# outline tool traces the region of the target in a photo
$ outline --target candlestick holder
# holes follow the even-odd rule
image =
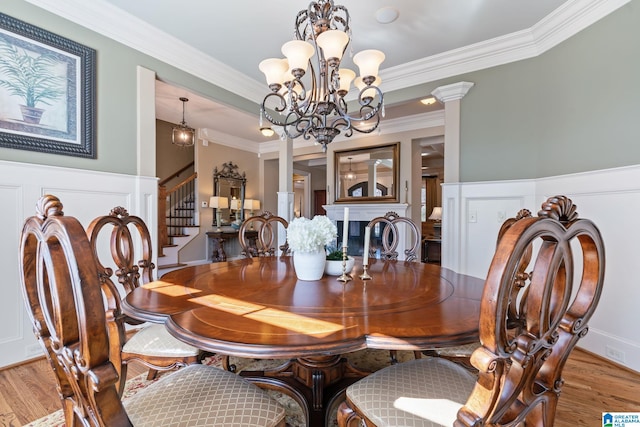
[[[343,246],[342,249],[342,255],[343,257],[342,262],[342,266],[343,270],[342,275],[337,278],[338,281],[345,282],[352,280],[352,277],[348,274],[346,273],[347,255],[347,246]]]
[[[363,264],[363,273],[358,277],[362,280],[371,280],[372,278],[373,277],[369,275],[368,270],[368,264]]]

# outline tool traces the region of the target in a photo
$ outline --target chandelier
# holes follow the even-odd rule
[[[378,87],[381,81],[377,74],[380,65],[386,56],[378,50],[364,50],[353,56],[353,62],[359,67],[360,75],[357,79],[354,71],[339,66],[350,41],[351,32],[349,11],[343,6],[334,4],[333,0],[311,1],[307,10],[300,11],[296,17],[294,30],[296,39],[285,43],[281,50],[286,59],[270,58],[259,63],[259,69],[264,73],[271,92],[262,101],[260,115],[260,128],[265,117],[271,124],[282,127],[286,136],[293,139],[301,136],[308,141],[312,136],[325,152],[328,144],[343,131],[346,137],[352,136],[354,130],[361,133],[370,133],[379,127],[380,115],[384,116],[383,94]],[[357,103],[358,110],[356,114],[350,115],[345,98],[354,79],[358,91]]]
[[[188,98],[184,97],[180,97],[179,100],[182,101],[182,111],[183,111],[181,124],[173,127],[172,136],[172,143],[180,147],[187,147],[194,146],[195,142],[195,129],[188,127],[185,121],[185,103],[188,102]]]

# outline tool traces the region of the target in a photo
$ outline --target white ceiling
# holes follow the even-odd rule
[[[158,83],[156,112],[159,119],[174,123],[182,121],[182,105],[178,98],[182,96],[189,98],[186,108],[186,122],[192,127],[209,129],[239,140],[259,143],[267,140],[258,133],[259,103],[268,90],[257,64],[266,57],[281,57],[280,46],[294,37],[294,19],[299,11],[308,7],[309,0],[244,0],[224,1],[198,0],[91,0],[26,0],[121,42],[223,88],[256,104],[255,113],[240,112],[182,88],[177,88],[162,82]],[[352,30],[351,53],[370,48],[382,50],[386,56],[380,71],[383,92],[399,94],[385,99],[388,120],[401,116],[432,110],[442,106],[422,107],[414,101],[429,94],[401,90],[432,81],[538,55],[623,5],[630,0],[334,0],[349,9]],[[399,12],[398,20],[389,24],[376,23],[376,10],[393,5]],[[342,64],[353,69],[348,55]]]

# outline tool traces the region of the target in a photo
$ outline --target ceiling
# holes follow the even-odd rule
[[[383,51],[387,57],[381,66],[382,90],[397,89],[391,86],[394,73],[428,58],[433,58],[476,44],[501,39],[508,35],[528,32],[564,5],[576,1],[554,0],[338,0],[334,3],[346,6],[351,16],[352,39],[350,50],[352,54],[364,49],[374,48]],[[160,34],[173,38],[226,65],[241,78],[251,81],[252,87],[261,87],[263,92],[254,98],[257,104],[268,90],[262,74],[258,69],[258,62],[269,57],[281,57],[280,48],[283,43],[293,38],[294,18],[299,11],[308,7],[310,1],[274,0],[242,0],[219,2],[200,0],[165,1],[149,0],[102,0],[125,14],[118,19],[138,27],[148,24],[162,32],[151,36],[155,38]],[[258,104],[254,114],[234,110],[181,88],[162,83],[157,86],[157,118],[177,124],[181,119],[182,107],[178,97],[185,96],[189,98],[186,108],[186,121],[191,127],[215,129],[221,133],[256,142],[268,141],[258,133]],[[386,119],[424,112],[443,107],[439,103],[428,108],[418,103],[416,99],[430,94],[415,94],[415,99],[387,101]],[[376,21],[376,11],[391,5],[400,13],[395,22],[383,24]],[[347,54],[342,64],[354,69]],[[113,10],[103,16],[112,16]]]

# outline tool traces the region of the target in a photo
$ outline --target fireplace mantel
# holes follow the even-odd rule
[[[344,208],[349,206],[349,221],[369,221],[376,217],[380,217],[389,212],[394,212],[401,216],[407,216],[409,205],[402,203],[374,203],[370,204],[356,203],[342,203],[338,204],[323,205],[329,219],[333,221],[342,221],[344,218]]]

